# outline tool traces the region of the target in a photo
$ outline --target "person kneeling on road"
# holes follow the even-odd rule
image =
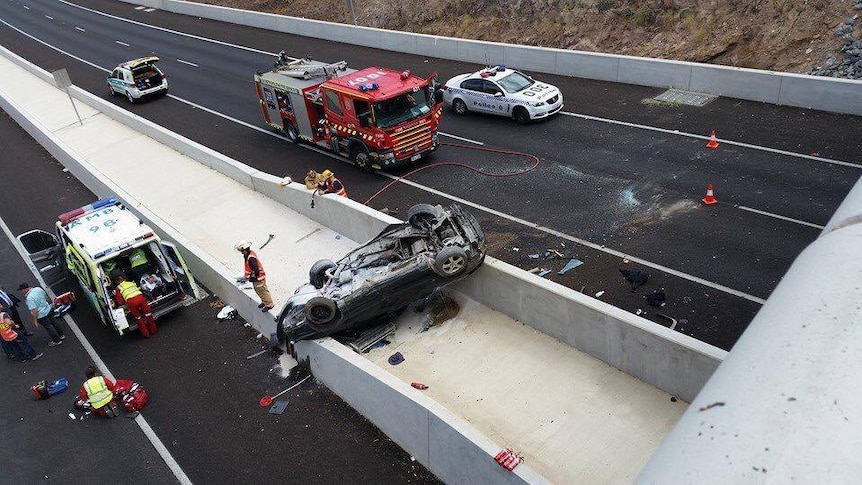
[[[115,301],[119,306],[125,304],[132,315],[136,319],[140,333],[146,338],[157,333],[157,329],[152,314],[152,310],[147,300],[137,285],[130,281],[126,281],[124,275],[119,275],[116,279],[116,287],[114,295]]]
[[[87,408],[85,403],[89,403],[89,408],[97,414],[111,418],[119,416],[120,412],[114,394],[114,382],[98,374],[95,366],[89,366],[86,371],[86,380],[82,385],[79,392],[79,399],[76,403],[76,407]]]
[[[16,331],[16,327],[20,328],[4,310],[7,308],[0,302],[0,338],[4,350],[10,358],[16,357],[22,361],[35,360],[42,357],[43,353],[36,353],[27,339],[22,330]]]

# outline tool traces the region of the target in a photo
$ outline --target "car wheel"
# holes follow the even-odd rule
[[[117,95],[117,94],[111,86],[109,83],[108,87],[110,96],[112,97],[116,97]]]
[[[313,297],[305,305],[305,315],[307,320],[311,323],[318,326],[322,325],[326,325],[333,322],[336,318],[337,314],[337,307],[334,301],[325,297]]]
[[[135,99],[132,97],[131,92],[127,91],[126,94],[126,96],[128,100],[131,104],[133,104],[135,103]]]
[[[285,129],[286,135],[289,141],[293,143],[299,143],[299,134],[296,128],[293,123],[289,121],[285,121]]]
[[[469,111],[466,104],[463,100],[457,98],[453,100],[452,106],[454,111],[459,115],[466,115]]]
[[[518,105],[513,111],[513,118],[517,123],[522,124],[527,124],[530,120],[530,116],[526,109]]]
[[[351,159],[353,160],[356,167],[366,172],[372,172],[370,155],[364,147],[354,146],[351,151],[352,152]]]
[[[438,218],[441,214],[439,209],[435,206],[428,204],[416,204],[408,209],[406,216],[409,223],[414,227],[421,228],[421,223],[423,220],[434,219]]]
[[[466,251],[462,248],[453,246],[445,248],[436,255],[434,265],[434,270],[443,277],[454,277],[459,275],[465,271],[467,267],[467,256]]]
[[[316,288],[322,288],[328,279],[326,273],[329,269],[337,267],[331,260],[325,260],[320,260],[313,264],[309,273],[310,283]]]

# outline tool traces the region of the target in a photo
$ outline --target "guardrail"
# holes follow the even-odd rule
[[[176,13],[343,43],[445,59],[482,64],[504,64],[530,71],[663,88],[673,88],[768,103],[858,115],[862,115],[862,81],[833,78],[679,61],[509,44],[411,33],[284,16],[177,0],[121,0],[127,3],[146,6]]]

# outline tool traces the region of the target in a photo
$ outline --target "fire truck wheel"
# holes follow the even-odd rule
[[[463,100],[459,99],[454,99],[452,106],[454,111],[459,115],[465,115],[469,112],[467,106]]]
[[[128,100],[131,104],[133,104],[135,103],[135,99],[134,99],[129,91],[127,91],[126,94],[126,96]]]
[[[352,150],[353,153],[351,158],[352,158],[354,162],[356,167],[364,171],[368,172],[372,171],[370,161],[370,157],[367,151],[362,147],[354,146]]]
[[[285,121],[285,132],[288,139],[290,141],[293,143],[298,143],[299,139],[299,134],[296,128],[291,121]]]

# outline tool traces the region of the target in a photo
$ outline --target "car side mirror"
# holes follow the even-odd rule
[[[503,95],[503,93],[498,91],[493,95],[496,97],[502,97]]]

